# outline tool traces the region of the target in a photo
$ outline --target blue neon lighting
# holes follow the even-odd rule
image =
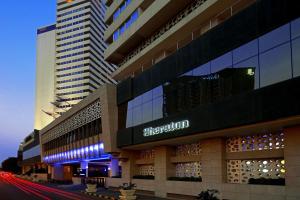
[[[110,159],[110,154],[108,154],[104,153],[104,147],[103,143],[99,143],[101,144],[96,144],[77,149],[73,149],[68,151],[50,155],[44,157],[43,159],[45,163],[68,163],[86,161],[97,160],[101,160]]]

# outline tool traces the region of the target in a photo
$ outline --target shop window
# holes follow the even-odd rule
[[[291,48],[289,43],[280,46],[276,48],[270,50],[260,55],[260,86],[262,87],[276,83],[282,81],[292,78],[291,57]]]

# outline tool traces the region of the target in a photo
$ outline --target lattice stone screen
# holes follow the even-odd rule
[[[153,165],[143,165],[139,166],[139,175],[150,175],[154,176],[155,174],[155,170]]]
[[[256,179],[259,178],[270,178],[274,179],[279,178],[285,178],[285,162],[283,158],[273,159],[257,159],[249,160],[245,159],[235,160],[227,160],[227,181],[230,183],[243,183],[247,184],[249,179],[252,178]],[[226,142],[226,151],[230,153],[233,152],[237,152],[258,151],[263,150],[284,149],[284,135],[281,131],[277,133],[258,134],[250,136],[234,137],[228,138]]]
[[[269,133],[267,134],[262,134],[250,136],[236,137],[234,137],[227,139],[226,146],[227,152],[238,152],[247,151],[262,150],[277,149],[284,148],[284,134],[282,133]]]
[[[184,163],[177,163],[176,166],[176,177],[200,177],[201,175],[201,162],[186,162]],[[176,147],[176,156],[193,156],[200,155],[202,150],[201,151],[201,146],[199,142],[197,143],[181,145],[180,145]]]
[[[68,119],[56,126],[41,137],[42,143],[43,144],[56,138],[62,136],[62,135],[71,131],[86,124],[99,118],[101,118],[101,103],[99,98],[98,100],[97,100],[81,110],[77,113],[72,116]]]
[[[140,153],[140,159],[154,159],[155,155],[155,151],[151,149],[152,150],[142,150]]]
[[[252,178],[274,178],[272,179],[280,178],[284,178],[285,174],[285,161],[282,159],[272,159],[270,160],[231,160],[227,161],[227,174],[228,182],[231,183],[243,183],[247,184],[249,179]]]
[[[180,163],[176,164],[176,177],[201,177],[201,162],[190,162],[186,163]]]
[[[201,146],[199,142],[197,143],[181,145],[177,146],[176,149],[176,156],[187,156],[200,155],[201,153]]]

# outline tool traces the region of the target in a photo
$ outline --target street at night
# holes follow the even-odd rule
[[[0,173],[0,199],[3,200],[84,200],[93,199],[84,195],[78,194],[57,189],[28,181],[18,178],[13,175],[9,173]]]

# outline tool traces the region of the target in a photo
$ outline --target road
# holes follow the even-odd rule
[[[87,196],[58,189],[35,183],[15,177],[13,174],[8,173],[0,172],[0,199],[3,200],[88,200],[92,199]]]

